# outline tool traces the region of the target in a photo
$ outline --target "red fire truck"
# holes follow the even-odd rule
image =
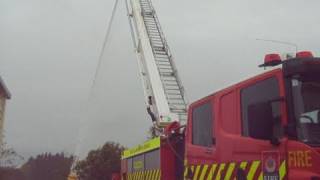
[[[263,66],[273,66],[282,64],[282,68],[277,68],[212,94],[191,104],[188,111],[188,120],[186,126],[182,126],[178,123],[174,122],[167,126],[164,135],[131,149],[126,150],[123,154],[121,175],[123,179],[146,179],[161,179],[165,180],[186,179],[280,179],[314,180],[320,179],[320,58],[314,58],[310,52],[299,52],[296,57],[281,61],[280,56],[275,54],[267,55]]]
[[[289,57],[282,60],[278,54],[267,54],[261,67],[273,69],[264,73],[212,94],[189,105],[188,110],[183,88],[175,67],[172,56],[163,34],[157,17],[150,0],[131,0],[130,7],[127,3],[130,26],[136,28],[132,30],[133,39],[141,74],[146,100],[147,111],[154,123],[157,137],[133,148],[125,150],[122,155],[121,178],[125,180],[175,180],[190,179],[195,180],[210,179],[239,179],[278,180],[282,179],[299,180],[320,180],[320,58],[313,57],[312,53],[307,51],[297,52],[295,57]]]

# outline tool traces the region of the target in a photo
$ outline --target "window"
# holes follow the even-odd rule
[[[248,87],[241,90],[241,95],[242,117],[242,132],[244,136],[252,137],[258,139],[262,139],[269,140],[272,135],[273,131],[273,119],[269,117],[280,117],[280,106],[275,106],[275,107],[271,105],[270,101],[280,97],[278,81],[275,77],[270,78],[252,85]],[[263,102],[266,108],[256,108],[260,105],[263,105]]]
[[[202,146],[211,147],[213,143],[213,114],[212,110],[213,110],[212,106],[210,102],[207,103],[199,106],[193,109],[192,114],[192,142],[194,145],[198,145]]]

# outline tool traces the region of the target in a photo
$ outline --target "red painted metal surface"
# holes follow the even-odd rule
[[[270,71],[254,77],[212,94],[193,103],[189,106],[188,115],[188,121],[185,134],[185,148],[184,159],[186,163],[186,169],[191,171],[192,179],[226,177],[233,179],[239,175],[237,170],[242,168],[245,175],[248,179],[260,179],[263,174],[277,175],[283,179],[302,180],[320,177],[320,148],[312,147],[301,142],[289,139],[285,136],[280,139],[280,145],[272,145],[269,140],[256,139],[242,135],[241,94],[241,90],[254,84],[272,77],[276,78],[279,86],[279,94],[281,98],[286,98],[285,82],[281,68]],[[209,147],[200,146],[192,144],[192,113],[194,108],[206,103],[211,103],[213,112],[213,132],[212,137],[216,138],[213,146]],[[172,180],[176,179],[178,166],[185,162],[177,159],[175,143],[164,138],[161,141],[161,145],[160,149],[161,153],[161,179],[166,180]],[[281,121],[282,126],[285,127],[288,123],[288,118],[287,105],[285,101],[280,101]],[[177,124],[171,124],[165,131],[167,136],[180,126]]]
[[[168,142],[164,140],[161,145],[161,161],[161,179],[164,180],[175,180],[176,169],[176,165],[175,156],[173,152],[170,148]],[[175,148],[174,146],[173,144],[173,148]]]
[[[113,173],[112,176],[111,180],[121,180],[120,174],[118,173]]]

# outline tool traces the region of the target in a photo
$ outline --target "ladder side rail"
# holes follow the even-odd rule
[[[161,79],[160,74],[155,61],[154,52],[150,40],[142,14],[142,11],[138,0],[131,0],[132,10],[132,17],[135,23],[136,32],[138,37],[138,44],[139,44],[137,52],[140,54],[139,59],[145,67],[146,72],[146,76],[148,76],[149,80],[146,84],[150,83],[152,93],[154,100],[153,105],[153,109],[157,109],[158,115],[157,119],[159,120],[163,117],[176,115],[171,113],[168,101],[167,100],[164,88]],[[175,117],[171,117],[168,119],[176,119]],[[149,97],[149,92],[148,94],[144,94]],[[145,98],[148,99],[148,97]]]
[[[162,42],[161,43],[159,48],[163,47],[162,48],[165,53],[164,56],[166,57],[172,71],[172,76],[175,80],[177,84],[176,84],[178,89],[174,89],[180,92],[178,94],[182,97],[177,99],[172,97],[172,93],[168,92],[171,90],[166,88],[165,81],[166,81],[162,75],[160,75],[163,85],[166,90],[165,91],[169,105],[171,113],[172,113],[178,116],[178,120],[183,124],[185,124],[187,115],[186,116],[187,108],[187,102],[183,86],[182,85],[181,81],[177,73],[177,70],[173,61],[173,57],[172,56],[168,45],[164,37],[165,37],[161,29],[160,24],[155,11],[152,5],[150,0],[141,0],[139,1],[143,3],[143,7],[141,3],[141,5],[143,18],[148,18],[148,22],[153,21],[153,28],[156,28],[156,32],[150,34],[148,35],[152,37],[155,34],[160,37],[159,42]],[[158,51],[158,46],[154,47],[152,46],[154,54],[157,54],[159,50]],[[147,32],[149,33],[149,28],[151,28],[152,27],[148,25],[147,27],[146,25]],[[150,37],[150,41],[151,45],[154,45],[151,39]],[[176,104],[176,100],[181,102],[178,104]],[[148,9],[143,9],[146,8]]]
[[[131,6],[132,7],[131,1],[130,2],[130,6],[131,4],[130,8],[129,5],[128,0],[125,0],[126,9],[127,11],[127,15],[129,23],[130,31],[133,43],[134,49],[134,51],[137,51],[138,47],[138,40],[135,29],[134,30],[134,26],[133,22],[134,23],[132,19],[132,9],[131,7],[131,12],[130,9]]]
[[[130,1],[130,6],[129,8],[128,0],[125,0],[127,12],[131,33],[132,38],[134,46],[134,51],[136,55],[138,62],[139,74],[143,89],[143,90],[145,97],[144,96],[145,103],[148,108],[149,105],[148,96],[153,96],[153,90],[152,92],[150,85],[149,87],[150,81],[146,73],[148,73],[147,72],[143,63],[142,58],[140,53],[141,45],[140,41],[139,36],[137,33],[137,26],[136,21],[133,20],[133,8],[132,1]],[[158,113],[156,112],[155,112],[153,113]],[[130,11],[131,9],[131,13]]]
[[[152,7],[153,14],[154,20],[155,18],[157,28],[160,34],[161,40],[164,46],[166,52],[167,52],[169,59],[169,61],[174,71],[174,76],[176,77],[178,84],[179,87],[182,92],[181,93],[181,94],[186,105],[186,110],[187,108],[187,101],[184,88],[182,84],[182,82],[177,72],[177,69],[170,49],[164,34],[160,25],[160,23],[156,13],[152,4],[151,0],[146,0],[149,2],[151,9]]]

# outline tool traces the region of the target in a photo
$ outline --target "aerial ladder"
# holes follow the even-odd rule
[[[176,68],[172,54],[165,38],[155,11],[150,0],[129,0],[131,1],[125,0],[132,37],[134,46],[134,50],[137,56],[138,64],[145,97],[145,102],[147,107],[147,111],[153,123],[154,135],[158,136],[162,134],[164,128],[169,124],[173,122],[178,122],[182,125],[186,123],[187,117],[187,102],[184,89],[183,87]],[[72,170],[68,178],[68,180],[78,179],[72,167]]]
[[[154,127],[163,128],[167,125],[175,121],[179,122],[181,124],[185,124],[187,117],[186,113],[187,111],[187,105],[185,93],[175,65],[173,57],[162,30],[156,13],[150,0],[130,0],[130,2],[126,1],[129,22],[131,29],[135,52],[137,56],[141,79],[143,86],[147,111],[155,125]]]

